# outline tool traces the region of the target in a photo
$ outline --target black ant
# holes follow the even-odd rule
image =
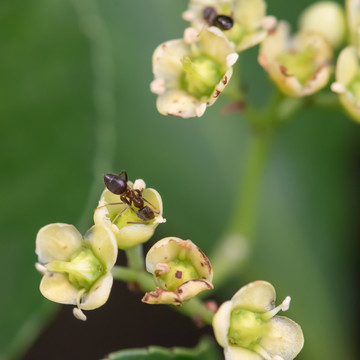
[[[203,17],[207,22],[210,26],[215,26],[221,29],[222,30],[229,30],[233,27],[234,23],[233,19],[229,16],[225,15],[218,15],[216,9],[212,7],[205,7],[203,11]]]
[[[122,202],[116,203],[110,203],[104,206],[111,205],[124,204],[128,205],[126,208],[119,212],[115,218],[112,222],[114,223],[119,216],[128,208],[132,209],[132,205],[137,208],[136,215],[142,220],[146,221],[154,219],[156,211],[155,211],[145,204],[145,202],[152,206],[147,200],[142,197],[142,191],[138,190],[139,189],[134,190],[129,187],[127,183],[128,181],[128,177],[126,171],[122,171],[119,175],[112,174],[108,174],[104,175],[104,182],[107,189],[114,194],[119,195]]]

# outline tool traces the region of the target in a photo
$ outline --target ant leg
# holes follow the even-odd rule
[[[100,208],[110,205],[121,205],[126,203],[122,202],[116,202],[114,203],[108,203],[104,205],[100,206],[98,206],[98,207],[94,209],[94,211]]]
[[[122,172],[118,175],[121,177],[123,173],[125,177],[125,181],[127,184],[128,180],[128,176],[126,171],[120,171]]]
[[[154,213],[158,214],[161,212],[159,211],[155,211],[155,209],[156,209],[154,205],[144,198],[143,199],[144,201],[150,205],[153,209],[151,209],[155,212]]]
[[[128,206],[126,207],[118,213],[114,219],[112,220],[112,224],[114,224],[114,223],[119,217],[123,212],[129,208],[131,209],[132,208]]]

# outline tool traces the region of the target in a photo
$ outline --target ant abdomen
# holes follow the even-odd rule
[[[141,219],[145,221],[154,219],[155,215],[154,211],[148,206],[145,206],[140,209],[136,211],[137,216]]]

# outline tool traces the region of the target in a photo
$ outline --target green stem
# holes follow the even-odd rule
[[[124,267],[120,266],[114,266],[112,272],[114,279],[119,280],[126,282],[137,282],[142,290],[142,291],[147,292],[151,291],[155,289],[155,284],[153,276],[143,270],[137,270]],[[196,298],[194,298],[184,303],[182,306],[172,306],[172,308],[192,318],[199,317],[203,322],[207,324],[211,324],[214,313],[206,307],[202,301]]]
[[[141,270],[144,268],[143,251],[142,244],[140,244],[125,250],[125,251],[127,258],[129,267],[134,270]]]
[[[246,156],[244,171],[243,172],[244,176],[237,197],[236,196],[238,206],[235,209],[228,228],[228,233],[240,234],[248,240],[251,241],[256,220],[257,208],[258,200],[260,192],[260,188],[269,151],[272,135],[266,131],[253,134],[250,140]]]

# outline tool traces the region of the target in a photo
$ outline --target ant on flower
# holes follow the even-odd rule
[[[215,26],[225,31],[225,30],[229,30],[233,27],[234,23],[232,18],[230,16],[224,15],[218,15],[216,9],[210,6],[203,9],[203,17],[207,22],[210,26]]]
[[[120,195],[120,200],[123,202],[115,203],[110,203],[104,206],[111,205],[125,204],[128,205],[124,209],[120,211],[112,222],[113,224],[119,216],[128,208],[136,212],[136,214],[141,220],[146,221],[154,219],[158,212],[152,209],[154,206],[142,196],[142,190],[136,189],[134,190],[127,184],[128,180],[128,176],[126,171],[122,171],[119,175],[113,174],[108,174],[104,175],[104,182],[107,189],[112,193],[116,195]],[[133,206],[139,209],[135,211],[132,207]],[[149,204],[152,208],[146,205],[145,206],[145,202]]]

